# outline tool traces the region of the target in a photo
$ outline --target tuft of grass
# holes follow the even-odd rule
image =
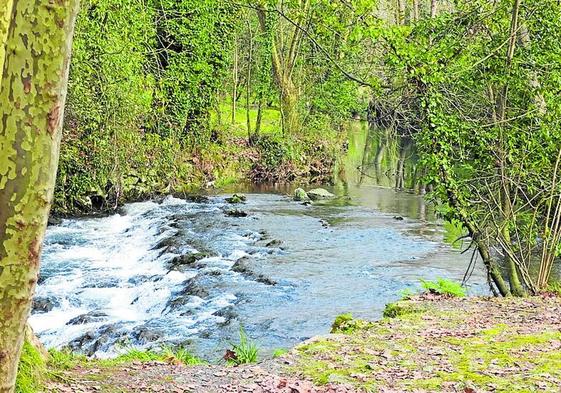
[[[16,381],[16,393],[34,393],[41,390],[42,386],[45,381],[47,369],[45,360],[39,351],[31,344],[26,340],[23,346]]]
[[[243,326],[240,326],[239,335],[239,344],[231,344],[235,355],[234,359],[229,359],[228,363],[236,365],[247,364],[252,363],[256,363],[258,359],[258,346],[252,341],[248,337]]]
[[[427,292],[446,296],[455,297],[466,297],[466,289],[459,283],[451,280],[439,278],[435,281],[431,281],[421,280],[422,288]]]

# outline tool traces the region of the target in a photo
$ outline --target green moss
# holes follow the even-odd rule
[[[389,318],[403,317],[409,314],[419,313],[420,311],[419,309],[408,303],[404,302],[398,302],[392,303],[387,304],[384,310],[383,315],[384,317]]]
[[[388,307],[388,317],[363,329],[346,329],[354,320],[350,314],[344,314],[335,319],[335,332],[345,334],[309,342],[297,348],[297,362],[293,369],[318,383],[341,381],[353,384],[359,390],[374,390],[391,385],[395,391],[438,391],[447,390],[453,385],[455,390],[472,389],[476,391],[493,390],[499,392],[559,391],[556,382],[561,380],[561,351],[559,347],[561,332],[552,329],[534,333],[520,334],[520,326],[511,324],[508,318],[497,318],[500,322],[487,324],[481,330],[478,319],[490,318],[482,312],[487,305],[476,300],[472,309],[469,302],[447,300],[444,307],[437,301],[420,302],[414,300],[397,302]],[[513,306],[512,300],[506,299],[503,304],[505,309]],[[407,375],[392,380],[391,375]]]
[[[357,319],[353,319],[352,314],[348,313],[337,316],[331,327],[331,333],[337,333],[350,334],[357,331],[367,329],[372,326],[372,322]]]

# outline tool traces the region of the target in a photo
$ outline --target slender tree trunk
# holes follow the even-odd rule
[[[406,10],[406,6],[405,1],[407,0],[396,0],[396,24],[399,25],[403,25],[405,24]]]
[[[431,18],[435,18],[437,14],[437,0],[431,0],[430,15]]]
[[[296,133],[300,127],[300,118],[298,110],[298,103],[300,96],[299,91],[294,81],[294,72],[298,58],[300,54],[300,48],[304,32],[293,25],[287,35],[281,25],[275,37],[273,37],[271,50],[272,56],[272,69],[280,95],[281,117],[282,121],[283,133]],[[303,26],[311,4],[310,0],[303,0],[299,2],[299,18],[295,21]],[[259,8],[256,10],[261,24],[263,27],[266,16],[266,10]],[[286,50],[284,44],[286,38],[288,39],[287,43]]]
[[[419,13],[419,0],[412,0],[412,5],[413,19],[414,21],[418,21],[420,16]]]
[[[0,192],[0,393],[13,392],[19,359],[24,338],[25,328],[39,271],[40,252],[52,198],[57,168],[73,29],[79,0],[13,0],[7,18],[3,15],[1,31],[6,39],[2,43],[11,50],[2,50],[0,90]]]
[[[503,224],[500,236],[503,236],[504,247],[510,247],[511,241],[508,222],[514,219],[511,198],[512,191],[506,173],[509,164],[507,134],[505,128],[502,124],[506,119],[507,114],[508,90],[508,84],[505,83],[498,99],[497,108],[496,112],[500,123],[500,147],[499,152],[500,156],[499,175],[501,180],[500,199]],[[506,75],[510,73],[511,66],[515,51],[519,25],[519,18],[520,0],[514,0],[511,17],[510,33],[509,43],[506,56],[506,63],[505,67]],[[525,291],[521,283],[515,262],[509,252],[505,249],[505,261],[508,271],[508,277],[512,295],[523,296]]]
[[[263,103],[264,105],[263,95],[261,91],[259,94],[258,101],[258,105],[256,121],[255,126],[254,137],[258,137],[261,131],[262,120],[263,116]]]
[[[238,44],[237,37],[235,37],[234,44],[234,59],[232,80],[233,82],[232,90],[231,117],[231,123],[235,125],[236,119],[235,121],[236,113],[236,106],[238,95],[237,90],[239,79],[238,73],[239,61]]]
[[[299,96],[296,88],[291,81],[285,81],[281,89],[281,99],[283,127],[284,133],[293,134],[299,130],[300,126],[300,117],[298,111],[298,106]]]
[[[249,41],[249,47],[247,67],[247,71],[246,78],[247,76],[246,91],[246,121],[248,136],[248,143],[251,144],[252,138],[250,112],[251,85],[251,76],[253,48],[253,39],[251,27],[249,20],[247,24],[248,29]]]

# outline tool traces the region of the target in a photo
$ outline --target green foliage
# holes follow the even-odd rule
[[[34,393],[40,390],[45,380],[46,370],[46,365],[45,360],[39,351],[35,348],[27,341],[25,341],[22,350],[18,371],[16,382],[16,393]]]
[[[158,86],[157,98],[155,102],[156,112],[169,122],[166,127],[157,127],[159,133],[181,135],[194,143],[208,142],[209,134],[209,111],[215,99],[215,94],[221,83],[231,42],[228,37],[233,30],[237,7],[228,2],[217,0],[152,0],[155,11],[155,24],[157,32],[157,57],[155,78]]]
[[[400,126],[413,136],[427,183],[432,186],[431,198],[446,207],[443,216],[448,222],[449,240],[460,234],[461,224],[468,229],[485,259],[485,264],[494,283],[504,295],[508,295],[512,286],[514,294],[524,294],[525,288],[534,293],[545,286],[552,266],[548,259],[554,253],[561,234],[550,225],[556,212],[554,201],[559,192],[557,161],[561,141],[560,124],[561,108],[557,93],[561,72],[552,59],[561,56],[561,34],[555,27],[561,20],[561,10],[555,0],[523,4],[516,14],[515,38],[510,40],[514,2],[508,0],[494,1],[457,1],[454,7],[441,10],[435,18],[422,19],[408,26],[392,26],[379,31],[387,51],[385,57],[387,77],[394,89],[384,90],[379,99],[396,103],[396,115],[400,120]],[[547,256],[538,262],[543,269],[535,269],[535,255]],[[488,251],[493,248],[501,250],[499,258]],[[542,253],[541,242],[537,239],[544,239],[547,251]]]
[[[276,168],[291,157],[291,151],[290,146],[285,143],[279,136],[263,135],[257,140],[256,145],[261,154],[261,162],[268,168]]]
[[[160,192],[180,190],[193,182],[196,170],[189,161],[192,156],[186,147],[191,148],[201,141],[208,141],[211,132],[206,119],[225,70],[225,60],[230,42],[228,36],[235,13],[230,3],[213,0],[199,1],[149,0],[85,0],[78,17],[74,42],[57,185],[55,193],[55,210],[68,212],[113,207],[121,201],[144,197]]]
[[[548,291],[554,293],[558,296],[561,296],[561,282],[556,281],[558,282],[553,282],[548,285]]]
[[[424,290],[430,293],[453,297],[462,297],[466,296],[466,290],[460,283],[446,279],[439,278],[435,281],[431,281],[421,280],[421,283]]]
[[[258,348],[256,344],[251,340],[248,337],[243,326],[240,326],[239,333],[239,342],[235,344],[231,344],[235,354],[234,358],[228,360],[229,363],[236,365],[247,364],[252,363],[256,363],[258,359]]]
[[[463,239],[467,236],[467,231],[462,222],[456,219],[452,219],[451,221],[445,221],[443,225],[445,233],[444,234],[444,241],[449,244],[453,247],[457,249],[462,249],[464,245]]]

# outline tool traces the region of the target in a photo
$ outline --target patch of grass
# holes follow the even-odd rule
[[[459,283],[451,280],[440,278],[435,281],[431,281],[421,280],[421,283],[424,290],[428,292],[446,296],[457,297],[466,297],[466,289]]]
[[[289,352],[288,349],[284,348],[278,348],[273,351],[272,356],[273,358],[277,358],[281,357]]]
[[[45,381],[47,369],[45,360],[39,351],[31,344],[26,340],[23,346],[16,381],[16,393],[34,393],[41,390],[42,385]]]
[[[258,346],[251,340],[248,337],[243,326],[240,326],[239,335],[239,343],[235,344],[231,344],[235,354],[234,358],[228,360],[228,363],[236,365],[247,364],[252,363],[256,363],[258,359]]]
[[[232,124],[231,103],[221,103],[219,108],[222,123],[221,127],[226,128],[228,132],[237,137],[247,137],[246,107],[240,102],[237,103],[234,123]],[[281,133],[281,121],[280,110],[273,108],[263,108],[262,115],[261,134],[268,134]],[[258,112],[256,107],[250,107],[249,111],[252,131],[254,131]],[[211,114],[211,123],[214,127],[218,127],[218,117],[215,109]]]
[[[67,350],[49,350],[50,357],[48,363],[48,372],[51,376],[56,378],[63,371],[70,370],[78,366],[89,367],[104,367],[109,368],[135,362],[145,362],[156,361],[182,363],[186,365],[195,365],[204,363],[201,359],[197,358],[184,348],[179,348],[163,347],[160,351],[147,350],[143,350],[131,347],[123,348],[123,353],[114,358],[106,359],[90,359],[83,355],[77,354]]]

